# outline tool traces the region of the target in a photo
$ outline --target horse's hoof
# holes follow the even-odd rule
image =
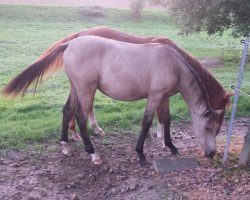
[[[96,134],[97,135],[103,137],[105,136],[105,132],[101,129],[97,131]]]
[[[72,155],[71,152],[69,145],[67,142],[62,141],[61,143],[63,151],[62,149],[62,153],[67,156],[71,156]]]
[[[62,152],[64,156],[70,157],[74,155],[73,154],[71,151],[65,151],[63,150]]]
[[[72,135],[71,140],[75,142],[77,142],[81,140],[81,138],[79,134],[77,133],[72,133]]]
[[[102,161],[100,156],[96,153],[93,153],[92,155],[91,153],[92,161],[95,165],[99,165],[103,164],[103,161]]]
[[[166,146],[163,138],[162,143],[162,148],[164,149]]]
[[[70,149],[71,148],[63,148],[62,153],[66,156],[72,156],[73,155]]]
[[[98,165],[102,165],[103,163],[104,162],[100,159],[98,160],[93,161],[93,164]]]
[[[149,164],[149,162],[145,159],[141,160],[140,161],[140,165],[143,166],[148,166]]]
[[[176,156],[176,157],[181,155],[178,150],[179,149],[174,149],[176,150],[171,150],[171,152],[172,156]]]

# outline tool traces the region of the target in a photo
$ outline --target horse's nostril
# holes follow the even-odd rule
[[[205,157],[211,158],[211,159],[215,156],[216,152],[217,151],[208,151],[210,152],[206,151],[205,152]]]

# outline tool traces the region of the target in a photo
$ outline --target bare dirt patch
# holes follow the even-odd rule
[[[186,170],[168,173],[165,175],[161,175],[155,172],[152,162],[155,157],[171,157],[170,150],[161,148],[161,143],[155,138],[148,139],[145,144],[145,152],[148,159],[151,164],[147,167],[143,167],[138,164],[138,159],[134,149],[138,135],[129,133],[108,133],[104,138],[92,137],[93,142],[97,150],[101,155],[105,163],[100,166],[94,166],[91,162],[90,158],[78,144],[72,142],[71,146],[74,153],[72,157],[66,157],[62,155],[60,145],[56,142],[50,142],[43,144],[45,150],[39,153],[31,147],[26,151],[20,151],[14,150],[1,157],[0,162],[0,200],[19,199],[44,199],[48,200],[69,199],[91,199],[95,200],[106,199],[141,199],[139,200],[158,199],[250,199],[250,178],[249,171],[241,170],[234,166],[237,161],[237,156],[239,155],[250,118],[238,120],[235,127],[235,132],[231,147],[231,161],[227,167],[223,167],[220,163],[222,157],[223,147],[225,140],[225,135],[227,124],[224,124],[218,139],[218,155],[214,161],[204,158],[201,150],[194,137],[190,123],[186,123],[174,124],[172,128],[172,135],[174,142],[179,149],[182,157],[191,157],[197,159],[199,167],[194,170]]]

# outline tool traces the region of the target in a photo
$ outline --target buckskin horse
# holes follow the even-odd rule
[[[78,37],[89,35],[93,35],[125,42],[137,44],[158,43],[171,46],[183,56],[189,64],[199,76],[203,83],[207,91],[208,95],[208,101],[212,109],[217,110],[225,110],[225,108],[229,106],[230,102],[230,97],[234,93],[226,92],[216,79],[202,66],[200,62],[195,59],[169,39],[164,37],[157,37],[153,36],[149,37],[140,37],[129,34],[107,27],[95,27],[76,33],[70,35],[58,41],[51,47],[41,55],[39,59],[41,59],[48,54],[55,48],[59,45],[70,41]],[[170,117],[169,102],[169,98],[166,98],[165,104],[168,113],[167,122],[164,127],[161,119],[159,109],[157,109],[158,122],[157,127],[157,137],[163,138],[163,133],[165,128],[165,134],[163,144],[169,147],[173,155],[177,154],[178,152],[177,148],[173,144],[170,135]],[[68,141],[67,132],[68,127],[72,134],[72,139],[76,141],[80,139],[79,135],[76,131],[75,124],[75,120],[73,116],[69,123],[64,117],[63,123],[63,127],[62,136],[61,141]],[[96,121],[93,110],[92,108],[89,114],[89,121],[90,125],[94,130],[97,135],[104,135],[104,131],[99,127]],[[63,153],[69,155],[70,149],[67,142],[62,142],[63,146]],[[225,112],[222,112],[219,117],[220,119],[220,125],[224,118]],[[57,59],[59,60],[62,58],[58,55]]]
[[[143,152],[143,147],[146,135],[152,123],[153,116],[157,109],[164,127],[169,125],[168,119],[169,117],[168,108],[166,102],[170,96],[180,92],[190,109],[193,122],[194,131],[203,149],[206,157],[213,157],[216,152],[216,144],[215,137],[219,132],[221,125],[221,121],[220,117],[225,110],[214,110],[210,105],[206,87],[190,61],[177,49],[170,45],[162,45],[157,43],[147,44],[134,44],[122,42],[94,36],[83,36],[59,45],[43,56],[24,70],[6,85],[2,92],[3,95],[13,95],[24,94],[26,90],[33,81],[39,82],[44,75],[48,75],[61,68],[61,64],[63,59],[64,68],[70,82],[70,95],[64,109],[64,117],[65,121],[69,121],[74,113],[75,108],[79,105],[76,113],[76,117],[80,131],[81,137],[85,145],[85,149],[92,157],[92,162],[97,165],[102,163],[100,156],[96,153],[89,137],[86,127],[88,116],[92,109],[94,96],[97,89],[108,96],[114,99],[128,101],[132,101],[147,98],[147,102],[142,123],[142,127],[136,147],[141,164],[147,164],[146,158]],[[212,86],[215,79],[210,79]],[[164,135],[168,131],[164,128]]]

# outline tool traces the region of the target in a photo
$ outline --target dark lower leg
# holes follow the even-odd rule
[[[162,120],[164,127],[164,141],[165,145],[169,147],[171,151],[172,155],[174,155],[178,154],[178,149],[173,145],[172,140],[170,134],[170,116],[169,112],[164,112],[166,113],[162,113]]]
[[[74,109],[72,109],[72,108],[70,104],[71,104],[70,95],[63,109],[63,115],[62,126],[61,141],[68,142],[68,134],[69,122],[72,117],[74,113]]]
[[[80,135],[82,139],[85,146],[85,148],[86,152],[91,154],[95,153],[94,148],[92,144],[89,136],[87,130],[87,119],[83,114],[81,108],[79,103],[76,111],[76,115],[75,115],[80,131]]]
[[[146,158],[143,152],[143,147],[145,140],[147,134],[152,123],[153,115],[144,115],[143,121],[142,124],[142,130],[141,130],[139,138],[136,146],[136,150],[139,156],[141,166],[142,165],[143,165],[147,164]]]

